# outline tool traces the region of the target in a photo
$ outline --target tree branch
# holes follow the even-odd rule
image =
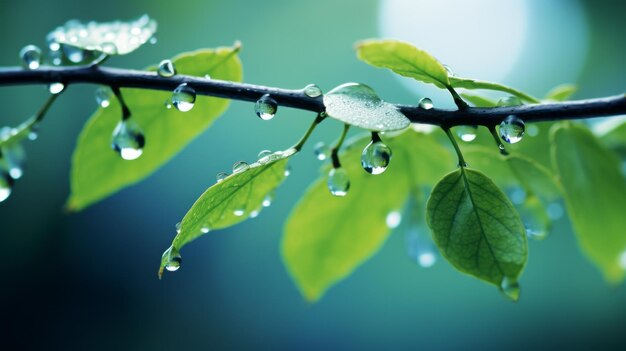
[[[44,67],[34,70],[27,70],[17,67],[0,68],[0,86],[27,84],[45,84],[60,82],[66,85],[77,83],[89,83],[127,88],[137,88],[173,91],[180,83],[187,83],[194,88],[197,94],[253,102],[265,94],[270,94],[277,103],[282,106],[317,112],[325,111],[321,96],[313,98],[305,95],[303,89],[292,90],[181,75],[167,78],[158,76],[156,72],[102,67],[92,65],[73,67]],[[403,105],[396,105],[405,116],[413,122],[449,127],[457,125],[475,125],[492,126],[498,124],[507,116],[512,114],[516,115],[527,123],[532,122],[590,118],[626,114],[626,93],[616,96],[585,100],[506,107],[480,108],[470,107],[462,111],[438,109],[425,110],[417,106]]]

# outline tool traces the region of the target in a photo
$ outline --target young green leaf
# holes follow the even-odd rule
[[[495,107],[497,104],[497,102],[492,100],[489,98],[483,96],[471,94],[464,93],[460,93],[461,97],[467,101],[468,101],[476,107]]]
[[[516,282],[525,264],[527,257],[527,245],[524,227],[519,216],[508,199],[488,177],[474,169],[457,169],[444,177],[434,188],[427,203],[427,221],[433,232],[433,237],[443,256],[459,270],[500,287],[504,290],[506,282]],[[516,300],[515,295],[507,294]]]
[[[175,251],[179,251],[186,244],[202,235],[211,231],[232,226],[258,214],[265,207],[269,206],[272,200],[272,195],[275,190],[286,178],[286,170],[288,158],[295,153],[295,149],[290,149],[283,152],[279,152],[266,156],[243,170],[226,177],[207,189],[197,200],[181,221],[179,231],[172,243],[172,247]],[[167,261],[167,257],[163,256],[159,275],[161,275]]]
[[[373,89],[365,84],[355,83],[345,83],[333,89],[324,95],[323,100],[326,112],[330,117],[354,126],[374,131],[391,131],[405,129],[410,125],[410,122],[394,105],[381,100]]]
[[[163,103],[171,98],[172,93],[168,92],[137,89],[121,89],[123,96],[132,114],[131,120],[137,123],[144,131],[146,145],[142,155],[138,159],[130,161],[121,159],[111,148],[111,135],[121,118],[120,105],[114,98],[108,108],[99,108],[89,119],[79,137],[77,146],[74,152],[71,173],[71,194],[67,204],[68,209],[78,211],[118,191],[147,177],[174,156],[224,112],[229,104],[228,100],[210,97],[198,97],[193,109],[184,113],[174,108],[168,110]],[[180,55],[172,59],[179,73],[202,77],[208,73],[213,78],[240,82],[242,76],[241,64],[237,56],[238,46],[211,50],[201,50]]]
[[[615,151],[624,161],[626,158],[626,123],[621,123],[608,130],[599,137],[601,142],[611,150]]]
[[[481,89],[498,91],[505,92],[518,97],[523,100],[528,102],[535,103],[539,103],[539,100],[519,90],[507,86],[502,84],[474,79],[452,76],[448,78],[450,79],[450,84],[453,88],[476,89]]]
[[[572,84],[562,84],[554,88],[545,96],[545,100],[562,101],[568,100],[577,90],[577,86]]]
[[[426,51],[419,49],[408,43],[395,40],[379,40],[371,39],[358,42],[356,45],[357,57],[361,60],[374,67],[387,68],[400,75],[412,78],[422,82],[434,84],[440,88],[447,88],[450,84],[447,72],[443,65],[435,58]]]
[[[626,180],[620,172],[618,160],[612,153],[600,144],[590,131],[580,126],[569,123],[562,123],[553,132],[552,137],[553,145],[552,154],[554,165],[563,188],[566,207],[582,250],[603,273],[606,280],[612,283],[619,283],[626,275],[626,217],[623,212],[626,205]]]
[[[388,169],[380,175],[371,175],[362,169],[360,163],[361,153],[370,137],[361,138],[347,146],[341,157],[342,165],[348,173],[351,182],[350,191],[344,198],[333,197],[327,188],[325,175],[310,187],[292,212],[285,226],[282,244],[282,254],[286,267],[305,297],[311,301],[319,300],[326,290],[347,276],[379,250],[391,231],[385,221],[389,212],[401,210],[412,189],[434,177],[433,173],[450,167],[452,163],[448,151],[437,143],[432,136],[408,131],[400,135],[385,137],[383,141],[393,150],[393,157]]]

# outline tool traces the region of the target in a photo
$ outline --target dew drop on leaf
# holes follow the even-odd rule
[[[268,94],[264,94],[255,104],[255,111],[258,117],[264,120],[268,120],[272,119],[275,115],[277,111],[278,105],[276,101]]]
[[[477,133],[477,126],[473,125],[460,125],[455,128],[458,137],[465,142],[470,142],[476,139]]]
[[[266,164],[272,161],[271,157],[272,153],[270,150],[263,150],[259,152],[257,156],[257,162],[259,162],[261,164]]]
[[[48,90],[51,94],[55,95],[60,93],[64,90],[65,86],[64,84],[59,82],[55,82],[48,85]]]
[[[509,115],[501,122],[499,130],[501,138],[508,143],[516,143],[522,140],[525,132],[525,124],[521,119],[514,115]]]
[[[249,217],[250,219],[258,217],[259,213],[260,215],[260,210],[254,210],[250,212]]]
[[[443,64],[443,66],[447,73],[449,77],[451,77],[455,76],[455,72],[453,70],[449,65],[445,64]]]
[[[107,108],[110,104],[110,95],[109,90],[108,88],[100,87],[95,92],[95,98],[98,105],[103,108]]]
[[[320,141],[315,144],[314,149],[314,153],[317,159],[319,160],[323,160],[327,159],[330,155],[331,152],[330,147],[323,142]]]
[[[332,168],[329,173],[328,178],[327,185],[330,192],[333,196],[341,197],[346,196],[350,187],[350,183],[348,175],[344,168]]]
[[[380,140],[372,140],[364,149],[361,156],[361,164],[364,170],[371,174],[376,175],[383,173],[387,168],[392,156],[392,152],[390,148]]]
[[[173,76],[176,74],[176,70],[174,65],[172,61],[170,60],[164,60],[159,63],[157,70],[157,72],[159,76],[168,78]]]
[[[176,233],[178,234],[180,233],[182,228],[182,224],[181,222],[177,222],[175,226]]]
[[[172,96],[171,100],[174,107],[176,107],[179,111],[184,112],[190,111],[194,106],[196,98],[196,93],[194,89],[186,83],[182,83],[174,90]]]
[[[124,160],[134,160],[138,158],[142,155],[145,144],[145,138],[143,132],[138,125],[132,120],[128,119],[119,122],[114,130],[112,138],[112,148],[119,153]]]
[[[209,232],[210,230],[210,228],[205,226],[201,227],[201,233],[205,234]]]
[[[388,228],[393,229],[399,226],[402,220],[402,214],[398,211],[391,211],[386,217],[386,224]]]
[[[221,172],[216,175],[216,182],[218,183],[222,181],[226,178],[228,177],[228,173],[222,172]]]
[[[519,283],[515,280],[508,277],[504,277],[502,281],[500,286],[502,293],[510,299],[514,301],[518,301],[520,294],[520,287]]]
[[[233,211],[233,214],[238,217],[243,216],[245,212],[245,210],[241,208],[238,208]]]
[[[273,199],[273,195],[271,194],[269,194],[265,196],[262,202],[262,207],[267,207],[271,206]]]
[[[164,261],[164,268],[168,271],[172,272],[177,271],[180,267],[182,262],[182,258],[179,252],[172,245],[163,253],[162,257],[162,261]]]
[[[522,105],[521,101],[518,97],[514,96],[507,96],[509,97],[504,97],[498,100],[497,105],[497,106],[501,107],[510,106],[517,106]]]
[[[427,97],[423,97],[425,98],[420,99],[418,103],[418,106],[423,109],[428,110],[432,109],[434,106],[431,99]]]
[[[24,68],[32,70],[39,68],[41,64],[42,52],[40,48],[36,46],[32,45],[27,45],[20,51],[19,55],[22,61]]]
[[[318,97],[322,95],[323,93],[322,91],[317,85],[313,84],[308,84],[303,90],[305,95],[312,98]]]
[[[249,169],[249,165],[247,162],[243,161],[239,161],[235,163],[234,163],[232,168],[233,174],[235,174],[243,172]]]

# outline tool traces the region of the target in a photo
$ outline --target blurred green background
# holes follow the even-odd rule
[[[626,286],[608,287],[597,270],[580,254],[567,219],[558,220],[554,234],[544,242],[531,242],[529,262],[522,277],[523,293],[518,304],[506,300],[492,287],[456,272],[441,259],[430,269],[421,268],[407,258],[403,235],[392,235],[380,252],[316,304],[306,304],[289,278],[280,260],[279,245],[283,221],[307,185],[319,174],[310,143],[292,163],[292,175],[277,194],[274,204],[254,220],[201,238],[183,250],[183,268],[160,281],[155,277],[161,254],[174,236],[174,226],[219,171],[228,170],[235,160],[253,160],[260,149],[281,149],[295,142],[314,116],[285,108],[269,123],[255,117],[251,103],[234,102],[226,114],[183,152],[149,179],[78,214],[64,214],[61,209],[67,196],[71,152],[84,122],[95,108],[94,86],[72,86],[51,109],[37,141],[27,145],[28,167],[9,201],[0,204],[0,241],[4,268],[0,293],[3,343],[38,349],[270,349],[274,350],[343,349],[431,349],[622,348],[626,338]],[[147,13],[159,22],[158,41],[127,57],[114,58],[106,64],[137,69],[184,51],[243,42],[244,81],[293,89],[315,82],[326,91],[344,82],[357,80],[373,86],[386,100],[411,104],[426,93],[439,106],[451,106],[447,97],[426,86],[410,87],[387,71],[374,69],[356,60],[352,46],[359,39],[383,36],[401,37],[429,50],[464,75],[499,80],[541,96],[552,86],[565,82],[580,83],[579,98],[623,93],[626,70],[624,3],[620,1],[477,1],[473,13],[460,1],[376,1],[178,1],[174,2],[136,1],[79,2],[64,1],[0,1],[1,66],[19,65],[18,52],[26,43],[43,46],[46,33],[69,19],[96,20],[129,19]],[[15,125],[34,112],[46,97],[43,87],[1,87],[1,125]],[[335,139],[340,125],[327,123],[313,135],[313,141]]]

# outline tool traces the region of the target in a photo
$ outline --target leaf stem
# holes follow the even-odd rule
[[[110,87],[117,99],[120,104],[122,112],[122,120],[124,121],[130,118],[131,114],[130,110],[126,104],[124,100],[121,92],[118,86],[111,85]]]
[[[458,77],[449,77],[451,85],[458,88],[491,90],[505,92],[516,96],[523,100],[533,103],[540,103],[540,100],[525,93],[521,91],[505,85],[497,83],[492,82],[473,79]]]
[[[308,129],[298,142],[291,148],[293,148],[298,152],[300,151],[312,133],[315,128],[327,117],[326,113],[322,112],[320,112],[320,114],[319,112],[311,125],[310,125]]]
[[[505,156],[509,155],[509,154],[506,149],[499,136],[494,125],[490,125],[492,126],[487,127],[492,135],[495,142],[498,147],[501,154]]]
[[[456,140],[452,134],[450,128],[448,127],[444,127],[443,129],[447,136],[451,142],[454,148],[458,158],[458,166],[462,168],[462,169],[468,165],[465,161],[459,146]]]
[[[469,106],[461,97],[451,85],[446,86],[446,87],[449,92],[452,96],[455,103],[457,107],[460,111],[466,110]]]
[[[43,120],[47,112],[52,105],[56,99],[62,92],[57,93],[49,95],[44,103],[36,113],[18,126],[15,130],[8,138],[4,140],[0,139],[0,146],[9,146],[17,143],[26,138],[31,131],[36,128],[39,123]]]
[[[349,124],[344,124],[344,127],[341,135],[338,141],[335,145],[331,150],[331,155],[332,163],[334,168],[340,168],[341,166],[340,161],[338,155],[338,153],[344,141],[350,126]]]

